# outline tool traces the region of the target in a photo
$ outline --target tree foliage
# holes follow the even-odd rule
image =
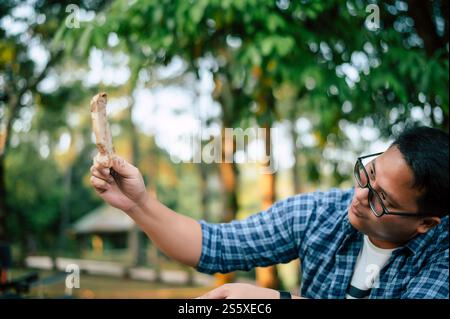
[[[181,56],[188,64],[191,71],[198,72],[204,59],[211,59],[209,69],[214,75],[217,92],[224,88],[224,81],[229,81],[230,91],[235,100],[230,113],[236,124],[254,117],[261,123],[274,116],[269,112],[272,97],[285,98],[280,93],[285,86],[293,87],[296,101],[303,101],[301,112],[315,113],[317,117],[317,131],[324,141],[330,133],[335,133],[341,119],[356,122],[370,116],[386,135],[392,133],[393,124],[410,122],[410,110],[416,106],[425,109],[428,124],[448,128],[448,18],[445,14],[448,6],[445,1],[432,1],[423,12],[418,12],[423,5],[416,1],[410,3],[402,1],[317,1],[225,0],[169,1],[115,1],[91,23],[85,25],[77,32],[62,30],[59,36],[71,48],[70,44],[78,41],[81,52],[87,52],[88,47],[106,48],[109,34],[117,34],[122,45],[130,43],[152,64],[168,64],[174,56]],[[380,11],[380,29],[372,30],[365,26],[369,13],[366,9],[370,3],[376,3]],[[391,115],[393,108],[398,115]]]

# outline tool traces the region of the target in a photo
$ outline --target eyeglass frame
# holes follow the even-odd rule
[[[385,206],[381,197],[378,192],[374,189],[370,183],[370,179],[362,160],[363,159],[383,154],[385,152],[373,153],[375,154],[366,155],[358,157],[354,167],[354,176],[360,188],[364,189],[365,188],[369,188],[368,199],[369,205],[373,214],[380,219],[384,215],[389,215],[409,217],[429,217],[430,215],[426,213],[420,212],[416,213],[406,212],[390,212]],[[383,209],[382,213],[378,215],[378,214],[372,206],[370,198],[372,192],[372,196],[376,195]],[[360,164],[363,169],[364,174],[366,175],[367,183],[365,186],[361,186],[360,179],[361,179],[359,175],[358,164]]]

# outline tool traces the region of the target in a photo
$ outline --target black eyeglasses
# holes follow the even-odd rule
[[[385,206],[381,197],[378,192],[374,189],[370,183],[370,179],[368,174],[363,163],[362,164],[362,159],[377,156],[382,154],[382,152],[359,157],[357,160],[354,169],[354,175],[356,180],[358,184],[361,188],[368,188],[369,190],[368,198],[370,207],[373,213],[376,217],[380,217],[384,215],[394,215],[408,217],[420,217],[429,216],[429,214],[423,213],[399,212],[390,212]]]

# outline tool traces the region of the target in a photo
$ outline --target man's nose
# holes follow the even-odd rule
[[[364,206],[368,206],[368,198],[369,190],[366,186],[366,188],[362,188],[358,186],[357,186],[355,190],[355,196],[359,203],[363,205]]]

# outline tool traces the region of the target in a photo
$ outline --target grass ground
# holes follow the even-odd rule
[[[139,298],[150,299],[167,299],[180,298],[185,299],[194,298],[199,296],[214,288],[205,286],[190,286],[162,283],[157,283],[141,281],[129,279],[85,274],[80,274],[80,288],[74,288],[71,295],[76,298],[101,298],[126,299],[131,298],[135,299]],[[64,278],[58,282],[47,285],[37,285],[31,289],[27,296],[31,298],[60,298],[64,297],[65,291],[65,281]],[[30,272],[27,270],[15,269],[10,272],[13,279]],[[57,274],[50,271],[37,271],[41,280]]]

